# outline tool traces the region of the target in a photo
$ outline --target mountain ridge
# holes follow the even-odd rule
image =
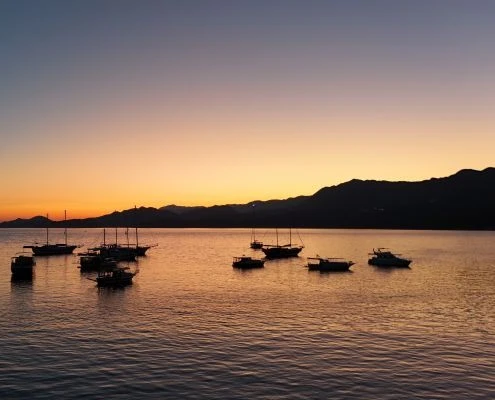
[[[450,176],[417,181],[353,180],[322,188],[310,196],[299,196],[281,200],[253,201],[243,204],[230,204],[209,206],[178,206],[173,204],[158,208],[142,207],[119,211],[97,217],[59,221],[51,221],[39,215],[29,219],[17,219],[0,223],[0,228],[27,228],[53,226],[79,227],[83,228],[125,226],[160,227],[261,227],[343,228],[436,229],[495,230],[495,167],[489,167],[480,171],[472,169],[462,169]]]

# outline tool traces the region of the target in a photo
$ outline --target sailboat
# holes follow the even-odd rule
[[[136,242],[137,243],[129,245],[131,246],[135,249],[137,257],[138,256],[145,256],[148,249],[158,246],[158,244],[157,243],[153,244],[139,244],[138,233],[138,229],[136,225],[135,230],[135,236]]]
[[[128,240],[128,227],[126,231],[127,241],[128,241],[127,245],[122,245],[118,243],[118,231],[115,227],[115,244],[106,244],[106,231],[107,230],[103,229],[103,243],[96,247],[89,249],[90,251],[97,252],[100,256],[102,258],[106,259],[110,258],[119,261],[135,261],[137,254],[136,248],[132,247],[131,246]]]
[[[253,249],[260,249],[263,247],[263,243],[255,238],[255,230],[254,225],[251,232],[251,237],[250,248]],[[254,220],[255,212],[255,208],[256,204],[254,204],[252,205],[253,209],[253,218]]]
[[[274,245],[263,245],[262,250],[267,258],[272,258],[270,259],[278,258],[282,258],[297,257],[300,252],[304,247],[303,245],[293,246],[291,242],[292,240],[291,230],[289,227],[289,243],[284,245],[279,245],[278,238],[278,229],[276,229],[276,237],[277,243]]]
[[[128,227],[126,230],[127,242],[127,247],[133,248],[137,256],[145,256],[147,251],[148,250],[153,247],[155,247],[159,245],[157,243],[153,244],[140,244],[139,241],[138,232],[137,219],[137,215],[134,217],[136,218],[135,229],[135,243],[129,243],[129,231]],[[135,215],[137,212],[137,206],[135,206],[134,209]]]
[[[264,243],[256,239],[255,234],[255,230],[256,229],[252,228],[251,237],[250,248],[253,249],[262,249]]]
[[[72,254],[75,249],[80,246],[76,245],[69,245],[67,242],[67,228],[65,225],[64,232],[65,242],[63,243],[49,244],[49,229],[47,224],[46,231],[46,244],[42,245],[26,245],[22,248],[28,248],[32,249],[33,254],[39,256],[61,255],[68,254]],[[64,223],[66,220],[66,211],[64,211]],[[48,213],[47,215],[47,221],[48,219]]]

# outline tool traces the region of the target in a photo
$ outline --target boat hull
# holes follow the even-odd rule
[[[100,271],[96,279],[97,286],[102,287],[120,287],[124,286],[131,285],[135,273],[129,272],[123,269],[119,268],[115,268],[105,271]]]
[[[98,251],[102,258],[110,258],[114,259],[118,261],[135,261],[138,254],[136,248],[132,247],[128,247],[116,245],[111,245],[107,246],[104,246],[92,249],[90,250]]]
[[[408,268],[411,262],[411,260],[403,259],[399,258],[391,259],[382,259],[374,257],[373,257],[368,260],[368,264],[375,266],[382,267],[391,267]]]
[[[308,269],[310,270],[314,270],[322,272],[340,272],[349,271],[350,267],[354,264],[351,262],[321,262],[319,263],[308,263]]]
[[[97,285],[100,287],[118,287],[132,285],[132,277],[128,278],[113,278],[109,277],[111,278],[97,278]]]
[[[24,246],[24,248],[31,248],[34,255],[39,256],[63,255],[72,254],[77,247],[76,245],[54,244],[47,244],[49,245],[35,246]]]
[[[250,243],[250,248],[253,249],[262,249],[263,245],[263,243],[256,240]]]
[[[284,258],[297,257],[301,251],[303,247],[291,247],[276,246],[272,247],[263,247],[262,250],[266,257],[270,259]]]
[[[235,262],[231,265],[235,268],[244,269],[263,268],[264,266],[264,262],[262,261],[258,262],[249,262],[251,263],[243,262]]]

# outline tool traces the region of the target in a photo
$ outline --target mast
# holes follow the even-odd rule
[[[49,217],[47,212],[47,218],[46,233],[46,245],[50,244],[49,243],[48,229],[49,221]]]
[[[277,248],[279,246],[278,235],[278,228],[276,228],[276,240]]]
[[[292,245],[291,240],[291,228],[289,228],[289,246],[291,246]]]
[[[105,248],[106,245],[106,231],[104,227],[103,229],[103,244]]]
[[[137,214],[135,211],[135,218],[136,218],[135,225],[135,230],[136,244],[136,248],[137,250],[139,246],[138,239],[138,235],[137,218]],[[135,204],[135,210],[136,212],[137,210],[137,208]]]
[[[253,218],[252,235],[252,242],[256,241],[255,234],[255,216],[256,218],[255,212],[255,208],[256,204],[254,203],[252,206],[253,214]]]
[[[65,246],[67,246],[67,233],[66,216],[66,210],[64,210],[64,232],[65,242]]]
[[[118,243],[117,234],[117,229],[118,229],[116,226],[115,231],[115,243],[116,247]]]

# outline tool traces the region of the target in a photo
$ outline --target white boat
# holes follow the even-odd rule
[[[348,271],[351,266],[354,265],[354,262],[346,260],[342,258],[330,258],[315,256],[317,257],[308,257],[308,264],[307,266],[309,270],[316,270],[324,272],[339,271]]]
[[[383,248],[372,249],[374,251],[368,255],[373,256],[368,260],[368,264],[376,266],[387,267],[409,267],[412,260],[400,257],[399,256],[401,255],[392,253],[389,249]]]

